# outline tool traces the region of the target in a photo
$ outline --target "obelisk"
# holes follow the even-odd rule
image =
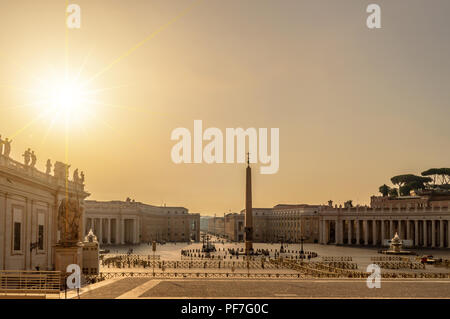
[[[246,198],[245,221],[245,254],[250,255],[253,250],[253,239],[252,206],[252,201],[251,178],[251,169],[249,159],[249,152],[248,155],[248,159],[247,163],[248,165],[246,169]]]

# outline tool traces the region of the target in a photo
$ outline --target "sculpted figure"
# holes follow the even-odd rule
[[[33,167],[35,167],[36,161],[37,159],[35,154],[33,150],[31,153],[31,162],[30,166]]]
[[[0,155],[4,154],[3,153],[3,146],[4,142],[1,138],[1,134],[0,136]]]
[[[51,171],[52,165],[50,159],[48,159],[46,165],[46,174],[49,175]]]
[[[61,202],[58,211],[58,229],[61,235],[60,239],[61,243],[75,243],[80,241],[81,213],[81,209],[78,200],[72,199],[67,200],[64,198]]]
[[[9,157],[11,150],[11,144],[12,140],[9,140],[7,137],[4,142],[4,148],[3,153],[4,151],[3,155]]]
[[[22,156],[24,157],[24,163],[27,167],[28,166],[30,162],[30,158],[31,152],[29,147],[24,153]]]
[[[76,183],[78,183],[80,178],[79,177],[78,173],[78,169],[75,169],[73,173],[73,181]]]
[[[81,183],[84,184],[85,178],[84,172],[82,170],[81,175]]]

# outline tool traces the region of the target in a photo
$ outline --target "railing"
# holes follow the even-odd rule
[[[61,273],[58,271],[0,271],[0,294],[36,294],[40,295],[53,294],[59,294],[61,289]]]
[[[97,281],[105,280],[113,278],[122,277],[126,278],[129,277],[149,277],[159,279],[170,278],[252,278],[287,279],[304,278],[303,274],[297,273],[229,273],[197,272],[155,272],[154,274],[151,272],[102,272],[98,275],[94,277],[97,278]]]

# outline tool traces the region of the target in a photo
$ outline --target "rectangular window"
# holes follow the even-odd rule
[[[45,241],[45,214],[42,212],[38,212],[38,223],[37,236],[38,234],[37,241],[38,245],[37,249],[40,251],[44,251],[45,247],[44,243]]]
[[[19,222],[14,222],[14,242],[13,247],[14,251],[20,251],[21,249],[21,223]]]
[[[44,250],[44,227],[43,225],[39,225],[38,228],[38,249],[40,250]]]

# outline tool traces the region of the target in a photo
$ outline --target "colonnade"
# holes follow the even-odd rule
[[[409,241],[414,247],[445,248],[450,248],[450,219],[434,218],[425,219],[397,218],[382,219],[329,216],[320,221],[319,229],[320,243],[325,244],[352,245],[369,245],[378,246],[383,244],[385,240],[392,239],[397,232],[401,240]]]
[[[89,217],[85,219],[85,230],[86,234],[92,229],[100,244],[134,244],[139,243],[140,239],[139,232],[139,218],[111,217]]]

